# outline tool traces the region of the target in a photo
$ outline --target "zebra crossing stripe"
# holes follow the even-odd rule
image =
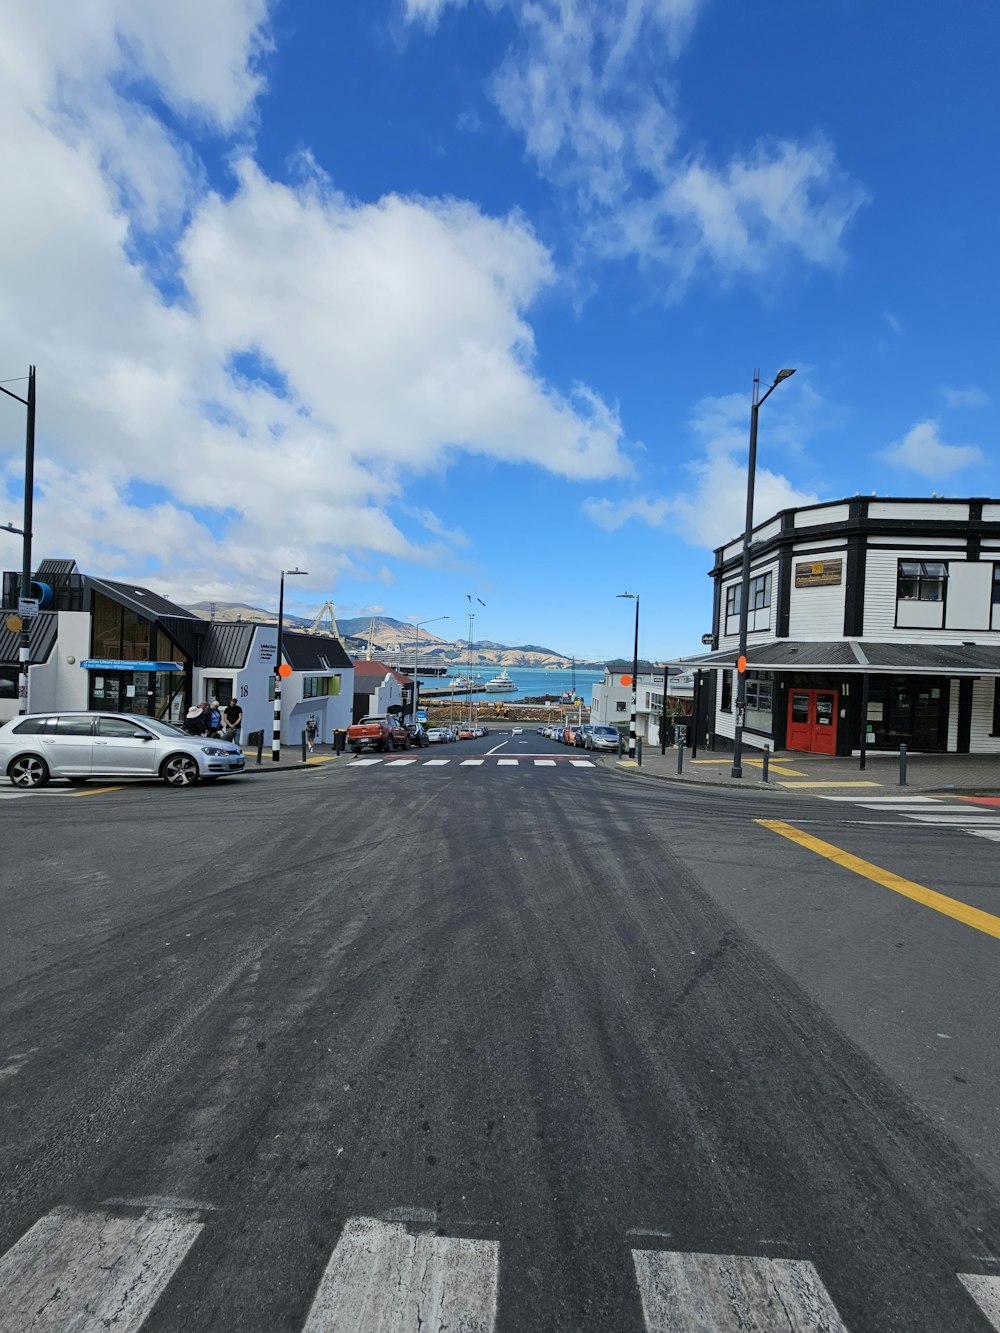
[[[0,1260],[0,1305],[3,1327],[25,1333],[74,1329],[84,1330],[114,1328],[115,1333],[131,1333],[139,1329],[203,1227],[190,1213],[166,1208],[146,1208],[140,1215],[121,1216],[102,1210],[86,1212],[67,1207],[55,1210],[39,1220]]]
[[[467,759],[459,762],[461,766],[479,766],[486,762],[482,759]]]
[[[959,1279],[981,1311],[989,1321],[994,1329],[1000,1333],[1000,1278],[968,1274],[959,1274]]]
[[[368,766],[378,764],[382,761],[378,758],[359,758],[351,761],[349,766]]]
[[[556,766],[556,760],[552,759],[535,759],[533,762],[534,766]]]
[[[409,758],[405,759],[396,759],[388,761],[387,766],[406,766],[414,764],[418,761],[413,758]]]
[[[423,766],[445,766],[450,763],[450,759],[432,759],[424,761]]]
[[[501,758],[496,761],[498,766],[517,766],[519,762],[517,758]]]
[[[779,1327],[794,1333],[848,1333],[813,1264],[808,1261],[647,1250],[632,1250],[647,1333],[771,1333]]]
[[[495,1326],[500,1246],[495,1242],[410,1233],[404,1224],[357,1216],[347,1222],[318,1287],[302,1333],[360,1333],[361,1329],[379,1333],[408,1333],[418,1329],[433,1333],[451,1328],[466,1333],[491,1333]]]

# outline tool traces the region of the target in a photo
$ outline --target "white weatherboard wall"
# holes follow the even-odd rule
[[[822,506],[815,509],[804,509],[796,512],[794,518],[794,527],[798,529],[830,523],[845,522],[850,518],[850,508],[848,504],[838,504],[836,505]]]
[[[992,562],[969,562],[949,561],[945,626],[948,630],[988,630],[990,625],[993,572]]]
[[[839,639],[843,637],[847,581],[850,575],[846,552],[841,549],[826,552],[810,549],[802,555],[797,549],[793,554],[790,595],[789,638],[807,640]],[[795,587],[795,568],[800,563],[837,559],[842,561],[842,580],[839,585]]]
[[[995,683],[992,678],[977,678],[973,683],[972,714],[970,736],[970,752],[975,753],[1000,753],[1000,737],[991,735],[993,727],[993,706]],[[957,716],[954,701],[956,697],[953,693],[952,706]],[[956,690],[956,682],[952,682],[952,690]],[[949,750],[952,743],[949,737]]]
[[[88,673],[79,664],[89,656],[91,616],[86,612],[58,612],[56,640],[47,662],[30,665],[29,673],[28,712],[85,710],[88,706]],[[0,721],[7,721],[18,713],[18,699],[0,701]],[[73,664],[68,661],[69,657],[75,657]]]
[[[966,521],[969,516],[969,503],[943,503],[939,501],[930,501],[926,503],[904,503],[896,501],[884,501],[870,500],[868,507],[868,515],[870,519]]]

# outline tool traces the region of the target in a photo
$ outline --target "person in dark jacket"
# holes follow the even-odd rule
[[[182,725],[185,731],[192,735],[205,735],[208,728],[209,715],[207,701],[193,706],[188,711]]]

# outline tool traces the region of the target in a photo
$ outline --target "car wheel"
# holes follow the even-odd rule
[[[23,754],[12,760],[7,769],[7,776],[14,785],[26,788],[33,788],[45,785],[49,780],[49,770],[44,760],[34,754]]]
[[[402,747],[404,751],[408,751],[411,747],[411,743],[408,735]]]
[[[391,753],[395,751],[395,744],[393,739],[390,735],[384,742],[383,747],[384,752]]]
[[[190,756],[178,754],[167,758],[160,767],[160,775],[167,784],[179,787],[187,787],[195,784],[199,778],[199,771],[197,761]]]

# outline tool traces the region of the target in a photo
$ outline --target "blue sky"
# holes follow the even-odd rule
[[[938,7],[894,0],[748,5],[706,0],[178,0],[168,6],[11,0],[0,57],[0,165],[7,188],[0,218],[0,379],[39,366],[36,555],[75,556],[89,572],[139,578],[177,600],[234,599],[273,607],[281,568],[309,569],[287,587],[292,611],[311,615],[330,597],[344,618],[377,611],[464,636],[467,593],[481,598],[476,637],[546,644],[581,657],[628,655],[632,620],[622,590],[642,593],[641,652],[653,657],[692,651],[710,624],[711,549],[741,531],[752,370],[798,369],[761,410],[757,512],[844,495],[998,495],[994,442],[998,414],[996,80],[1000,11],[991,0],[967,0],[958,23]],[[0,522],[18,522],[24,422],[8,399],[0,420]],[[20,563],[14,538],[4,566]]]

